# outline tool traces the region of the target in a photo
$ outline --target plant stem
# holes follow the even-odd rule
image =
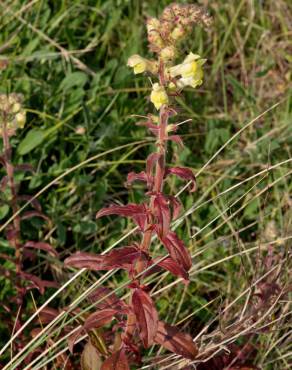
[[[4,152],[5,163],[5,167],[7,175],[9,187],[11,192],[11,205],[13,213],[15,214],[18,212],[17,195],[16,188],[14,180],[14,168],[11,162],[11,147],[7,130],[7,117],[5,112],[3,115],[3,128],[2,132]],[[19,216],[16,216],[13,221],[13,236],[11,240],[12,245],[15,249],[15,257],[16,273],[20,273],[22,266],[21,258],[22,259],[21,253],[20,230],[20,220]]]

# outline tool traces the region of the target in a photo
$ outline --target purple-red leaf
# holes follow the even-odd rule
[[[191,268],[192,264],[191,256],[190,255],[187,249],[182,240],[181,241],[175,233],[171,231],[165,236],[166,237],[161,238],[162,243],[164,244],[173,260],[174,260],[187,271]]]
[[[88,317],[85,321],[83,326],[84,330],[88,331],[94,329],[96,329],[103,326],[108,323],[109,323],[114,319],[114,315],[118,312],[117,311],[116,309],[109,308],[99,311],[95,312]]]
[[[170,351],[177,354],[189,359],[194,360],[198,354],[198,350],[196,345],[193,341],[191,336],[188,334],[180,332],[178,328],[174,326],[169,325],[159,320],[157,333],[154,339],[155,343],[159,344]]]
[[[21,217],[22,220],[29,219],[33,217],[37,217],[42,218],[47,221],[50,221],[50,219],[42,213],[38,211],[29,211],[24,213],[23,213]]]
[[[158,266],[170,272],[174,275],[180,277],[182,277],[187,283],[189,277],[187,271],[176,262],[176,261],[169,257],[168,257],[157,263]],[[160,257],[155,258],[153,262],[155,262],[161,259],[162,256]]]
[[[145,205],[143,204],[130,204],[123,206],[113,205],[109,207],[105,208],[103,208],[96,214],[96,218],[98,218],[109,215],[118,215],[126,217],[131,217],[134,221],[140,228],[142,230],[144,230],[145,225],[147,218],[147,209]]]
[[[96,271],[103,270],[109,270],[117,268],[122,268],[128,270],[132,268],[133,262],[141,256],[141,252],[137,247],[132,246],[115,249],[108,253],[103,255],[97,255],[89,253],[82,252],[78,252],[73,255],[69,257],[65,260],[65,265],[67,265],[78,268],[85,268]]]
[[[130,370],[129,364],[124,350],[122,349],[118,351],[113,353],[102,365],[101,368],[101,370]]]
[[[58,286],[59,285],[55,282],[44,280],[43,280],[32,274],[27,273],[23,272],[20,272],[21,277],[26,280],[29,280],[33,285],[33,287],[37,288],[40,292],[42,295],[44,292],[46,287],[52,287],[57,288]]]
[[[127,306],[126,305],[123,301],[119,299],[115,293],[108,288],[104,287],[98,287],[90,294],[88,298],[93,303],[95,303],[96,307],[100,309],[111,308],[115,309],[119,311],[125,308]]]
[[[9,181],[8,176],[3,176],[0,182],[0,191],[3,192],[4,192],[5,188],[6,189],[8,182]]]
[[[33,196],[27,195],[18,195],[17,198],[17,200],[21,201],[25,201],[30,203],[37,211],[41,212],[41,206],[38,200],[33,198]]]
[[[149,295],[141,289],[135,289],[132,296],[132,302],[133,310],[135,314],[140,332],[140,337],[142,341],[145,348],[146,348],[153,344],[153,341],[157,331],[158,321],[158,314],[155,307],[153,302]]]
[[[42,325],[47,324],[54,320],[59,314],[60,313],[58,310],[48,307],[46,307],[42,309],[38,316],[38,318]]]
[[[173,220],[177,219],[178,218],[181,211],[182,206],[179,200],[174,196],[168,196],[169,199],[172,206],[172,210],[173,210],[172,214]]]
[[[192,182],[192,187],[190,191],[192,192],[196,190],[196,180],[194,175],[191,169],[183,167],[168,167],[165,172],[165,176],[169,175],[167,174],[172,174],[176,175],[181,178]]]
[[[146,171],[143,171],[139,173],[131,172],[127,175],[127,177],[126,186],[128,187],[135,181],[140,181],[147,182],[147,176],[145,172]]]
[[[120,268],[129,269],[133,266],[134,261],[138,259],[141,255],[141,251],[136,247],[132,246],[127,246],[129,247],[124,247],[115,249],[108,253],[104,255],[103,256],[103,260],[102,264],[108,269]]]
[[[28,241],[22,246],[25,248],[32,248],[46,251],[51,253],[55,255],[56,256],[58,256],[58,254],[54,248],[49,244],[44,242],[40,242]]]
[[[182,149],[184,146],[184,144],[180,136],[178,135],[172,135],[168,137],[168,140],[172,141],[179,145]]]
[[[26,171],[28,172],[35,173],[35,171],[33,167],[34,166],[32,166],[29,164],[21,164],[17,165],[13,168],[17,171]]]
[[[146,173],[148,177],[152,176],[152,173],[154,166],[160,158],[161,156],[161,154],[157,153],[153,153],[149,155],[146,161]]]
[[[157,194],[154,199],[154,204],[153,202],[155,215],[156,216],[158,220],[158,224],[157,225],[160,235],[161,238],[165,236],[169,231],[169,230],[171,219],[170,211],[168,203],[169,203],[168,199],[166,199],[166,197],[161,194]]]
[[[68,266],[71,266],[77,268],[86,268],[92,270],[98,271],[102,269],[101,265],[102,267],[103,256],[90,253],[82,252],[76,252],[75,254],[65,259],[64,264]]]

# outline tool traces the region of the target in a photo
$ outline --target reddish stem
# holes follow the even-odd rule
[[[11,200],[11,205],[13,213],[16,214],[18,211],[17,197],[16,188],[14,180],[14,168],[11,162],[11,147],[7,130],[7,116],[5,112],[3,115],[3,128],[2,133],[4,150],[5,166],[6,171],[12,199]],[[15,258],[16,272],[20,273],[22,265],[21,260],[22,258],[21,253],[20,230],[20,219],[17,215],[13,220],[14,236],[12,240],[12,244],[15,249]]]

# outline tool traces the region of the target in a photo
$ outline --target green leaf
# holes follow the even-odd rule
[[[69,74],[63,79],[63,80],[60,85],[60,89],[63,90],[61,89],[67,90],[73,87],[83,87],[86,83],[88,79],[88,77],[85,73],[81,72],[74,72]]]
[[[1,206],[0,209],[0,220],[2,219],[8,214],[9,210],[9,206],[5,204],[6,205]]]
[[[34,149],[42,143],[46,135],[45,131],[44,130],[36,129],[31,129],[20,143],[17,149],[18,154],[23,155],[27,154],[28,153]]]

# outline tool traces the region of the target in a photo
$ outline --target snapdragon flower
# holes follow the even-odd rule
[[[203,82],[203,77],[204,75],[202,66],[206,61],[206,59],[202,59],[199,55],[191,53],[187,56],[182,63],[172,67],[169,70],[170,76],[173,78],[180,76],[182,77],[177,81],[177,86],[182,88],[186,86],[190,86],[194,88],[201,85]]]
[[[152,91],[150,97],[151,102],[152,102],[157,110],[159,110],[163,104],[168,104],[169,101],[168,96],[163,86],[159,85],[158,83],[154,83],[152,89]]]

